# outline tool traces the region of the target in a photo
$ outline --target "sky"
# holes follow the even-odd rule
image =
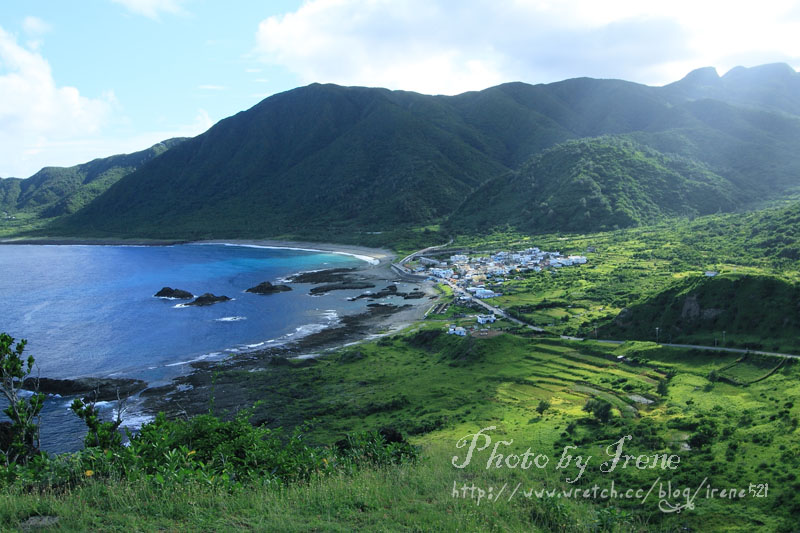
[[[456,94],[512,81],[547,83],[575,77],[617,78],[658,86],[677,80],[695,68],[714,66],[721,75],[734,67],[785,61],[797,71],[800,57],[800,1],[765,0],[745,3],[710,0],[395,0],[109,0],[2,0],[0,7],[0,177],[28,177],[44,166],[68,166],[115,154],[141,150],[170,137],[199,135],[219,120],[249,108],[270,95],[314,82],[383,87],[433,94]]]

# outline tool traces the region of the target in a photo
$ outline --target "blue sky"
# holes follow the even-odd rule
[[[117,153],[137,151],[167,137],[199,134],[219,120],[250,107],[271,94],[316,81],[406,89],[432,94],[454,94],[511,81],[545,83],[578,76],[621,78],[657,86],[675,80],[697,67],[716,66],[721,75],[734,66],[781,61],[800,67],[800,5],[794,1],[764,1],[742,8],[723,1],[561,0],[472,0],[450,1],[414,0],[285,0],[220,2],[212,0],[83,0],[79,2],[4,0],[0,6],[0,176],[27,177],[46,165],[66,166]]]

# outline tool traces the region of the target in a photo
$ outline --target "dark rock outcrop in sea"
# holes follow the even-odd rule
[[[153,296],[160,298],[181,299],[190,299],[194,297],[194,295],[187,291],[175,288],[175,289],[168,287],[164,287]]]
[[[405,300],[412,299],[420,299],[424,297],[425,293],[417,289],[416,289],[411,292],[406,294],[403,296]]]
[[[303,283],[312,283],[314,284],[340,282],[349,279],[351,275],[358,271],[354,268],[335,268],[309,272],[302,272],[294,275],[288,278],[288,282]]]
[[[349,301],[355,301],[361,299],[367,299],[374,300],[392,296],[401,297],[406,300],[415,299],[420,299],[424,297],[425,293],[416,288],[415,288],[409,293],[399,291],[394,283],[376,292],[366,292],[354,297],[348,298]],[[314,290],[312,289],[312,294]]]
[[[187,306],[205,306],[212,305],[217,303],[231,300],[231,298],[227,296],[223,295],[218,296],[211,293],[204,293],[196,298],[191,302],[184,304]]]
[[[306,283],[319,284],[308,291],[313,295],[319,295],[336,290],[342,290],[365,289],[374,288],[375,284],[369,281],[354,268],[335,268],[318,271],[298,273],[290,277],[287,281],[298,283]]]
[[[131,379],[93,378],[66,379],[38,378],[38,386],[36,378],[28,378],[23,382],[23,387],[28,390],[35,390],[47,394],[57,394],[63,396],[81,396],[87,401],[112,401],[118,398],[125,398],[141,391],[148,385],[143,380]]]
[[[392,296],[406,296],[406,293],[398,292],[396,285],[392,284],[383,289],[376,292],[367,292],[357,296],[348,299],[351,301],[353,301],[365,298],[372,299],[378,299],[387,297]]]
[[[324,284],[313,288],[308,292],[314,295],[323,294],[331,291],[338,290],[366,289],[376,287],[373,283],[358,281],[343,281],[341,282]]]
[[[282,284],[274,285],[268,281],[264,281],[258,285],[247,289],[245,292],[264,295],[269,294],[273,294],[279,292],[292,291],[291,287]]]

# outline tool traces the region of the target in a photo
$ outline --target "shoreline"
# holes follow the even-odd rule
[[[149,384],[131,399],[137,406],[134,418],[149,419],[155,412],[164,411],[171,415],[203,413],[207,407],[209,387],[214,388],[215,373],[221,373],[231,378],[241,372],[256,371],[274,364],[275,359],[313,359],[324,357],[341,349],[396,333],[420,320],[438,294],[431,285],[422,281],[405,279],[391,268],[396,255],[391,250],[353,245],[299,241],[286,241],[271,239],[213,239],[193,241],[130,239],[29,239],[12,241],[2,240],[0,244],[43,245],[133,246],[217,245],[300,250],[312,252],[340,254],[355,257],[359,262],[348,275],[355,280],[372,283],[380,288],[397,283],[403,283],[419,289],[426,295],[419,299],[382,298],[373,300],[360,313],[344,317],[340,323],[282,345],[268,348],[256,348],[216,360],[188,362],[185,373],[161,382]],[[236,410],[245,406],[239,401],[251,392],[247,383],[224,379],[228,383],[216,383],[217,404],[220,408]],[[323,273],[330,268],[324,268],[317,271]],[[318,287],[325,282],[311,284]]]
[[[211,239],[213,240],[187,241],[181,244],[208,245],[216,244],[221,245],[251,247],[270,249],[285,249],[314,252],[330,253],[355,257],[376,267],[390,264],[396,255],[388,249],[371,248],[355,245],[301,241],[285,241],[270,239]]]
[[[56,246],[60,245],[83,246],[165,246],[188,245],[210,245],[214,244],[232,246],[255,247],[269,249],[285,249],[314,252],[329,253],[352,256],[375,266],[384,266],[391,263],[396,256],[392,251],[382,248],[372,248],[356,245],[304,241],[268,239],[203,239],[199,240],[167,239],[118,239],[82,238],[46,238],[1,239],[0,245],[41,245]]]
[[[361,313],[344,316],[340,323],[283,345],[241,352],[221,360],[188,362],[191,369],[186,374],[173,378],[169,384],[147,388],[141,394],[143,414],[150,416],[154,413],[164,412],[169,416],[190,416],[207,412],[209,396],[215,396],[215,407],[223,411],[234,412],[251,406],[247,398],[256,391],[248,382],[241,382],[241,376],[254,372],[265,372],[280,359],[306,362],[333,354],[342,349],[397,333],[411,326],[423,318],[433,299],[439,298],[439,294],[429,283],[400,281],[414,285],[426,294],[424,298],[403,301],[397,304],[378,301],[368,305]],[[391,263],[386,259],[382,264],[376,265],[368,263],[354,270],[351,274],[362,279],[394,284],[399,276],[391,269]],[[337,269],[324,269],[319,272]]]

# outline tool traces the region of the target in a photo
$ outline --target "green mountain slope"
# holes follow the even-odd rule
[[[452,109],[433,97],[374,89],[314,85],[273,96],[250,110],[220,122],[208,132],[184,144],[110,189],[101,199],[71,220],[70,228],[119,233],[134,229],[148,234],[176,236],[301,233],[309,227],[331,228],[337,225],[382,228],[431,220],[449,214],[461,201],[463,195],[493,175],[508,169],[490,154],[482,136],[457,118]]]
[[[659,328],[659,337],[662,342],[679,342],[708,344],[711,339],[722,345],[724,332],[726,345],[763,349],[763,343],[777,339],[800,339],[800,307],[800,286],[772,276],[727,274],[713,277],[693,277],[681,280],[666,290],[640,303],[625,309],[609,324],[602,326],[604,334],[612,338],[653,340],[655,328]],[[791,349],[800,350],[800,344],[794,342]]]
[[[594,231],[650,223],[664,216],[705,214],[733,209],[738,200],[731,192],[731,183],[691,160],[663,154],[621,138],[605,137],[566,142],[537,155],[518,170],[491,180],[469,197],[447,222],[453,232],[487,231],[505,224],[523,232],[574,231]]]
[[[474,192],[482,211],[465,217],[463,208],[452,220],[463,225],[468,218],[501,226],[508,223],[528,231],[582,229],[634,225],[668,215],[700,214],[735,209],[778,196],[800,185],[800,117],[794,114],[795,98],[791,90],[799,75],[789,68],[767,67],[730,72],[715,90],[703,91],[701,82],[710,74],[695,74],[669,87],[649,87],[619,80],[576,79],[545,85],[509,84],[456,96],[427,96],[409,92],[315,84],[270,97],[254,107],[225,120],[119,181],[84,209],[48,229],[49,234],[177,238],[263,236],[300,236],[334,239],[365,232],[373,233],[443,222]],[[518,171],[523,162],[567,140],[620,134],[637,144],[629,148],[598,141],[564,146]],[[515,177],[536,169],[536,190],[525,189]],[[528,194],[525,216],[519,217],[520,198],[505,198],[505,192]],[[575,152],[580,145],[589,151],[584,154]]]
[[[130,154],[117,155],[70,167],[46,167],[27,179],[7,178],[0,181],[0,210],[13,214],[20,213],[33,213],[45,219],[75,212],[90,202],[115,182],[152,159],[185,140],[180,138],[174,138],[159,143],[145,150]]]

